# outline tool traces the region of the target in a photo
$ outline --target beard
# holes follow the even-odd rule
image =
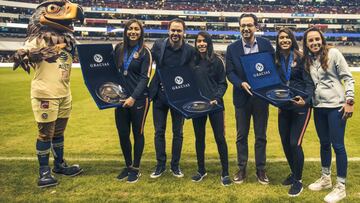
[[[242,31],[242,33],[241,33],[243,38],[247,38],[248,39],[252,37],[253,35],[254,34],[250,31]]]

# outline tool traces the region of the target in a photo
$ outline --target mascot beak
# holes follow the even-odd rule
[[[82,25],[84,22],[84,14],[83,9],[79,6],[77,6],[77,14],[76,19],[78,19]]]
[[[72,25],[73,22],[80,21],[82,25],[84,21],[84,16],[83,9],[77,4],[72,3],[70,2],[66,2],[65,4],[61,6],[54,4],[49,4],[46,9],[46,11],[40,18],[40,23],[44,25],[47,25],[56,29],[60,30],[64,30],[72,32],[74,31]]]
[[[75,19],[77,20],[82,24],[84,24],[84,12],[82,8],[78,5],[76,7],[76,15]]]

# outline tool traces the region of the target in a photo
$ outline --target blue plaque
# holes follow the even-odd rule
[[[277,71],[273,56],[270,52],[263,52],[261,53],[257,53],[241,56],[240,60],[247,78],[248,82],[251,87],[251,91],[257,96],[258,96],[274,106],[279,107],[286,105],[296,96],[300,96],[305,98],[309,95],[297,89],[288,86],[283,84]]]
[[[208,114],[212,112],[223,110],[223,107],[219,105],[210,105],[210,99],[203,96],[200,91],[198,87],[195,79],[193,73],[189,67],[177,67],[175,68],[159,69],[157,70],[159,74],[169,105],[183,115],[186,119],[200,117]]]
[[[104,109],[114,107],[122,106],[124,100],[128,97],[125,89],[123,84],[122,77],[120,77],[117,69],[116,68],[113,56],[113,48],[112,44],[82,44],[77,46],[78,53],[84,80],[89,92],[93,98],[99,109]]]

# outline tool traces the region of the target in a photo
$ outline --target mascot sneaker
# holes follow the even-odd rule
[[[64,161],[60,164],[54,163],[54,167],[52,171],[57,174],[61,174],[67,176],[73,177],[78,175],[83,172],[83,169],[78,166],[80,165],[76,165],[68,166],[66,162]]]
[[[51,175],[51,171],[49,166],[41,166],[39,170],[39,174],[38,187],[43,188],[57,185],[58,183],[58,181]]]

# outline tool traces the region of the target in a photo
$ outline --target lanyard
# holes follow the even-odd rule
[[[285,58],[284,56],[281,56],[281,63],[282,69],[285,75],[286,82],[288,83],[290,79],[291,73],[291,65],[293,62],[293,55],[294,57],[293,51],[291,51],[289,57],[289,59],[287,67],[286,68],[285,61],[286,63]]]
[[[127,71],[132,60],[133,60],[134,56],[134,54],[138,51],[139,47],[139,44],[137,44],[133,49],[132,53],[128,56],[127,49],[125,50],[124,55],[124,70]]]

